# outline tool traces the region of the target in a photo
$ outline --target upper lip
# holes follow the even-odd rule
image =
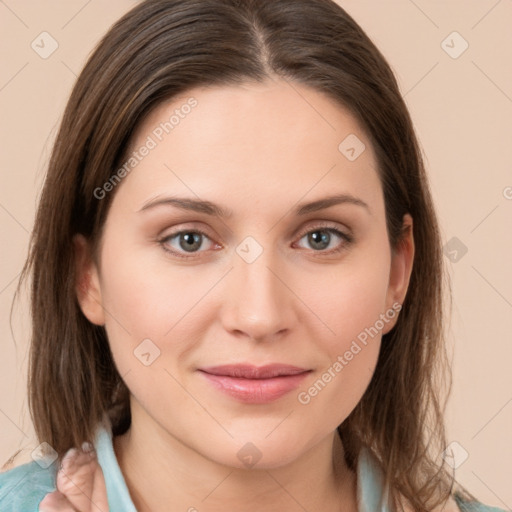
[[[291,365],[276,363],[258,367],[250,364],[232,364],[200,368],[201,371],[214,375],[235,377],[237,378],[260,379],[271,378],[281,376],[295,375],[309,371],[307,369]]]

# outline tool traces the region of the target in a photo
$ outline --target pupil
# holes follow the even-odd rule
[[[197,249],[200,245],[200,237],[201,235],[197,233],[187,233],[181,238],[185,240],[185,245],[180,243],[183,249],[188,250],[193,249]],[[198,247],[194,247],[194,244],[198,245],[196,246]]]
[[[323,231],[317,231],[310,234],[310,239],[312,240],[313,244],[317,244],[320,243],[322,249],[329,245],[329,235],[327,232]],[[320,236],[317,235],[320,234]]]

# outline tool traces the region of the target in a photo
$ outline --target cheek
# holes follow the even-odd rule
[[[208,292],[222,276],[222,272],[206,268],[179,266],[162,257],[155,263],[155,257],[148,257],[148,251],[127,250],[116,252],[114,243],[104,247],[103,266],[102,299],[106,314],[106,329],[113,356],[121,376],[128,375],[127,380],[133,383],[133,391],[145,382],[144,387],[156,384],[153,380],[166,369],[173,373],[176,367],[184,368],[187,363],[187,357],[205,335],[206,327],[212,317],[211,310],[208,306]],[[169,378],[168,374],[162,374],[164,378]]]
[[[128,256],[114,257],[110,263],[105,257],[105,268],[110,268],[102,285],[102,298],[113,319],[123,326],[134,338],[147,337],[161,340],[187,316],[194,315],[194,307],[214,284],[216,277],[212,275],[212,271],[202,270],[174,264],[162,258],[156,263],[147,257],[147,251],[133,252]]]
[[[298,401],[307,411],[310,418],[322,416],[328,417],[329,428],[333,428],[342,423],[361,399],[373,375],[379,355],[383,325],[393,317],[386,314],[386,296],[389,280],[389,257],[385,254],[385,243],[380,251],[359,252],[357,259],[346,260],[346,264],[334,267],[325,275],[319,274],[305,282],[303,288],[308,305],[322,321],[321,326],[311,333],[320,349],[325,355],[324,364],[301,389],[302,393],[298,395]]]
[[[344,292],[329,297],[328,301],[337,305],[337,309],[324,308],[324,316],[335,334],[324,331],[322,335],[317,336],[317,347],[324,356],[323,363],[299,391],[297,398],[304,424],[313,429],[318,418],[322,418],[322,430],[327,433],[338,427],[350,414],[361,400],[371,380],[375,370],[381,345],[381,330],[377,328],[383,305],[383,293],[368,282],[365,286],[360,282],[347,280]]]
[[[389,278],[389,268],[390,260],[384,251],[350,255],[344,263],[332,267],[326,272],[318,271],[305,280],[302,287],[305,299],[312,312],[320,318],[325,326],[322,338],[325,342],[328,352],[332,354],[341,350],[348,350],[351,341],[376,325],[380,327],[380,315],[385,312]]]
[[[129,256],[103,260],[105,269],[110,268],[102,287],[102,299],[107,310],[106,331],[116,367],[131,393],[149,414],[170,418],[176,409],[190,411],[185,420],[192,422],[199,412],[178,383],[184,379],[176,370],[184,371],[187,356],[196,345],[194,341],[204,329],[204,320],[199,317],[200,308],[193,307],[214,283],[204,283],[177,267],[171,273],[168,267],[155,269],[142,257],[134,252]],[[194,424],[187,424],[191,430]]]

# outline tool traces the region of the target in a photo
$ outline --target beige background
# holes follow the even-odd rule
[[[487,504],[508,509],[512,508],[512,379],[510,367],[512,351],[512,122],[512,0],[338,0],[363,27],[392,64],[411,111],[425,154],[445,240],[456,261],[447,261],[453,281],[454,311],[449,339],[453,347],[454,385],[447,412],[448,439],[461,445],[455,457],[456,478]],[[1,65],[0,70],[1,145],[0,202],[0,329],[2,356],[0,363],[0,464],[21,447],[24,460],[30,460],[30,452],[36,445],[27,406],[25,385],[29,326],[26,297],[15,307],[11,329],[9,317],[12,298],[27,249],[28,235],[32,227],[36,201],[40,189],[51,145],[70,90],[89,52],[107,28],[136,2],[117,0],[79,0],[34,2],[17,0],[0,0]],[[44,30],[58,42],[58,49],[45,60],[33,50],[30,43],[40,41]],[[468,249],[462,257],[461,243]]]

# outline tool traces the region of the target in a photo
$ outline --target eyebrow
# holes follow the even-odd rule
[[[138,212],[140,212],[160,206],[173,206],[179,208],[222,218],[231,218],[233,211],[209,201],[191,198],[181,197],[163,197],[147,201]],[[343,193],[326,197],[310,202],[304,203],[300,203],[293,211],[297,216],[301,216],[318,211],[340,204],[350,204],[362,207],[371,213],[370,208],[366,202],[350,194]]]

